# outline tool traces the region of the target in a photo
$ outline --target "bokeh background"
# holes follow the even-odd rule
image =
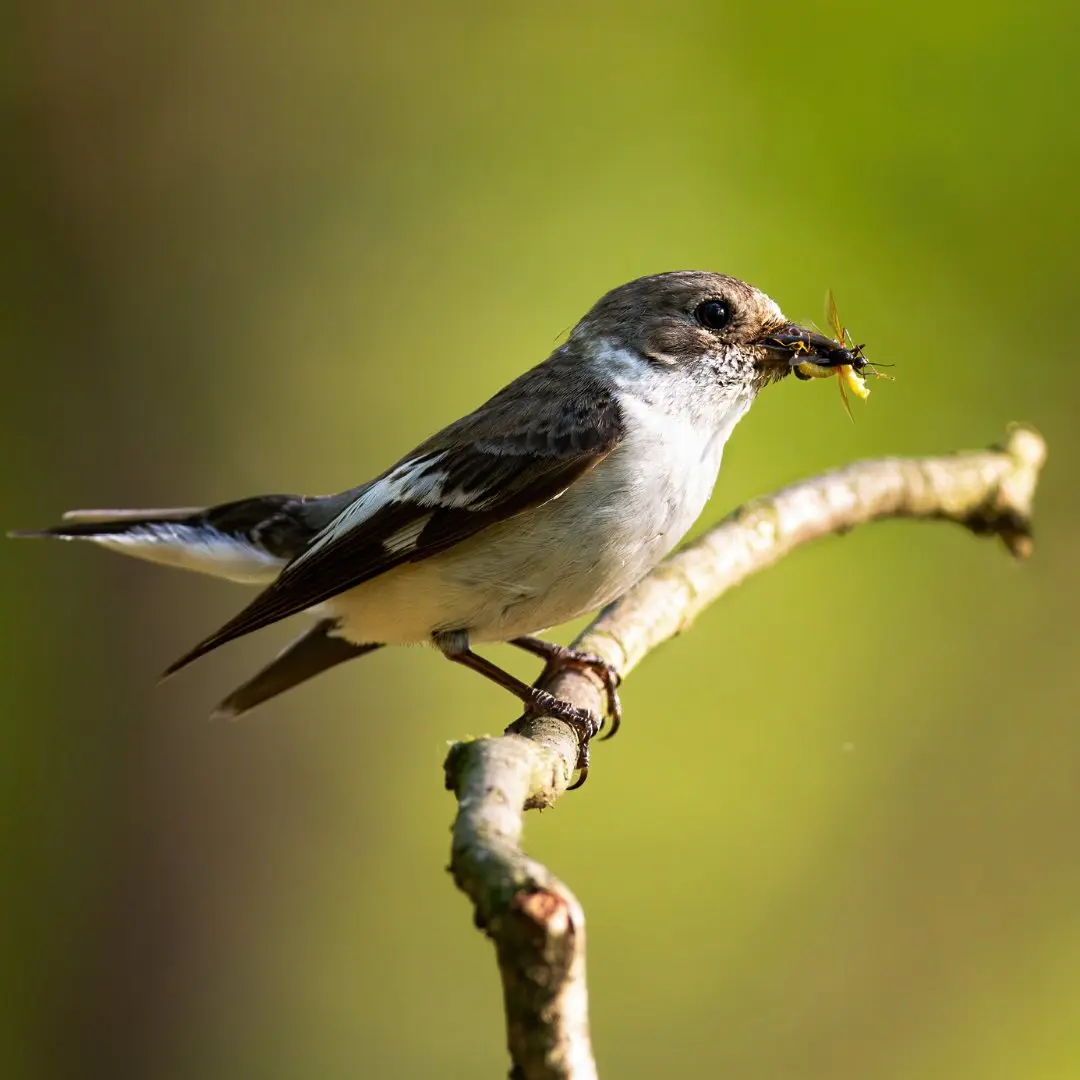
[[[495,4],[28,0],[3,15],[2,123],[4,527],[46,525],[71,506],[200,504],[263,491],[331,491],[358,483],[544,355],[603,290],[644,272],[706,266],[762,286],[795,318],[820,320],[827,285],[871,357],[897,365],[849,425],[831,382],[770,388],[734,436],[706,523],[750,496],[863,456],[985,446],[1025,419],[1050,440],[1034,559],[1018,569],[998,546],[945,526],[886,524],[807,549],[733,593],[627,682],[625,732],[598,749],[589,786],[529,823],[528,844],[575,888],[588,910],[593,1029],[602,1075],[865,1080],[1076,1077],[1080,1072],[1080,686],[1077,332],[1078,8],[1037,3]],[[494,956],[445,872],[452,806],[440,773],[448,739],[501,728],[514,714],[500,691],[420,650],[387,652],[335,671],[234,726],[206,723],[207,710],[296,629],[279,627],[230,647],[159,689],[155,673],[245,601],[243,590],[74,546],[3,546],[4,830],[0,1072],[11,1078],[501,1077],[506,1067]],[[530,662],[497,648],[492,654],[530,676]]]

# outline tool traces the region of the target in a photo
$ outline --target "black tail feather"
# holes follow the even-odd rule
[[[337,620],[327,619],[321,621],[292,642],[266,666],[222,701],[214,711],[213,717],[233,719],[272,698],[343,662],[364,655],[381,647],[377,644],[356,645],[334,634],[339,625]]]
[[[14,530],[7,535],[14,538],[52,537],[69,539],[121,536],[142,530],[167,529],[172,526],[207,530],[251,544],[274,556],[289,558],[297,553],[332,513],[319,514],[318,507],[329,500],[277,494],[244,499],[209,507],[115,510],[78,510],[65,513],[61,524],[43,530]]]

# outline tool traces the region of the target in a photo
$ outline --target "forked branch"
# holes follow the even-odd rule
[[[453,829],[451,873],[474,905],[477,925],[494,941],[503,984],[509,1047],[515,1080],[586,1080],[597,1076],[588,1033],[583,911],[574,896],[547,868],[527,857],[520,846],[524,810],[551,806],[569,784],[580,748],[574,727],[548,717],[526,717],[512,724],[507,734],[454,744],[446,762],[447,786],[458,795],[458,812]],[[978,535],[998,536],[1012,555],[1024,559],[1031,551],[1031,506],[1047,447],[1040,435],[1028,427],[1013,426],[1001,447],[938,457],[865,461],[797,484],[743,506],[702,537],[676,553],[598,617],[575,642],[575,647],[606,659],[624,677],[658,645],[687,628],[698,614],[729,590],[810,540],[890,517],[951,521]],[[602,713],[605,698],[598,677],[565,670],[543,687],[582,708]]]

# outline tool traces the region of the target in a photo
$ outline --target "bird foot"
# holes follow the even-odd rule
[[[575,768],[579,776],[566,790],[574,790],[581,787],[585,782],[588,776],[590,762],[590,742],[603,728],[603,719],[589,710],[580,708],[543,690],[533,688],[535,693],[526,706],[526,715],[547,715],[563,721],[574,727],[578,734],[579,752]]]
[[[514,639],[512,643],[545,659],[546,665],[538,683],[546,683],[565,670],[594,673],[601,680],[606,696],[606,712],[611,728],[601,737],[610,739],[621,725],[622,711],[618,691],[621,676],[611,664],[596,655],[529,637]],[[580,776],[568,791],[581,787],[588,775],[590,741],[605,727],[604,718],[598,718],[590,711],[580,709],[536,687],[538,697],[529,704],[536,711],[565,720],[577,727],[580,737],[580,749],[577,767]]]

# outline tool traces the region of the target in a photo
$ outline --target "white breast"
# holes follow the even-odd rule
[[[425,641],[437,630],[465,629],[475,642],[494,641],[539,631],[593,611],[622,594],[674,548],[700,514],[714,486],[726,440],[752,398],[727,399],[703,421],[700,401],[693,420],[679,407],[672,413],[655,405],[656,397],[629,380],[617,394],[626,429],[621,445],[558,498],[489,529],[438,556],[395,569],[329,602],[325,608],[343,617],[343,631],[355,642],[403,643]]]

